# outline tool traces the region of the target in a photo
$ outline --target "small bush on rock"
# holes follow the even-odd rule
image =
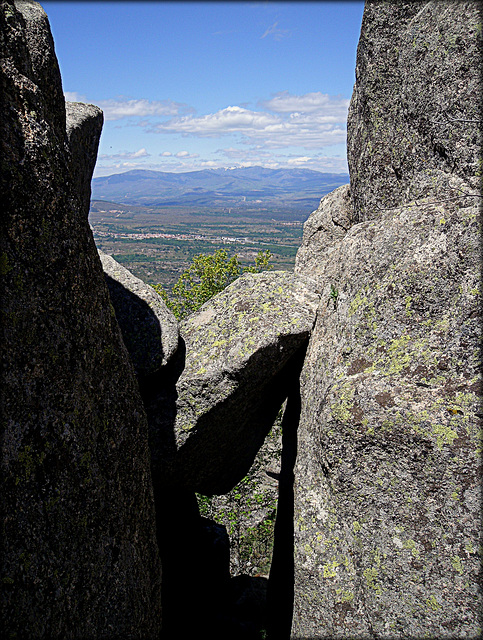
[[[205,254],[200,254],[194,257],[191,265],[181,275],[178,281],[173,287],[170,296],[159,283],[152,286],[164,300],[176,317],[180,320],[195,312],[207,301],[212,297],[223,290],[244,272],[257,273],[273,267],[269,263],[271,256],[271,251],[260,251],[255,258],[255,264],[242,269],[237,254],[229,258],[225,250],[219,249],[213,255]]]

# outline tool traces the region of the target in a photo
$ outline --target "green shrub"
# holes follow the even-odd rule
[[[272,253],[268,251],[260,251],[255,258],[255,264],[247,267],[242,267],[236,254],[230,258],[225,250],[221,249],[212,254],[200,254],[194,257],[191,265],[181,275],[179,279],[172,288],[171,294],[167,293],[159,283],[152,286],[164,300],[176,317],[180,320],[195,312],[209,299],[226,288],[232,282],[242,274],[247,272],[256,273],[273,267],[269,263]]]

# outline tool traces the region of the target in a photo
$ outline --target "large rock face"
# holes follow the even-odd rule
[[[325,197],[307,228],[296,272],[318,278],[322,296],[301,377],[302,402],[295,468],[294,544],[295,554],[293,638],[476,637],[481,633],[481,584],[479,548],[481,525],[481,259],[480,198],[464,196],[477,190],[478,141],[473,122],[447,124],[449,118],[479,119],[476,3],[370,3],[366,4],[357,61],[357,80],[350,112],[348,147],[354,212],[352,221],[364,220],[336,236],[327,221],[338,217],[332,210],[338,192]],[[351,219],[346,202],[341,201],[339,218]]]
[[[387,214],[377,221],[356,224],[345,236],[338,253],[326,263],[326,278],[338,287],[338,305],[322,302],[302,373],[302,406],[295,471],[295,595],[293,637],[452,637],[477,636],[479,620],[479,557],[481,456],[481,384],[479,340],[481,333],[480,233],[477,206],[450,209],[442,205],[425,205]]]
[[[46,15],[36,2],[4,3],[1,12],[1,182],[2,204],[0,253],[2,294],[2,424],[2,630],[7,637],[52,638],[155,638],[160,630],[160,569],[155,534],[155,522],[149,466],[146,418],[130,361],[111,307],[100,261],[88,226],[89,186],[102,124],[102,112],[89,105],[70,104],[65,107],[59,71]]]
[[[186,357],[184,369],[177,383],[176,417],[173,427],[176,451],[172,465],[166,465],[173,482],[208,495],[226,493],[245,476],[272,425],[290,388],[294,358],[305,347],[312,328],[319,299],[317,284],[310,278],[279,271],[243,275],[180,325],[180,332],[186,346]]]
[[[370,0],[366,3],[357,55],[356,80],[348,118],[348,159],[355,216],[360,221],[378,217],[382,209],[430,195],[439,199],[461,195],[447,182],[451,174],[463,180],[462,189],[473,193],[478,184],[477,175],[481,174],[479,152],[481,148],[481,45],[482,41],[480,3],[472,1],[453,2],[449,0],[406,2],[382,2]]]

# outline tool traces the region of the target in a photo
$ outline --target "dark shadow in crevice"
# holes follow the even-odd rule
[[[162,640],[188,640],[205,635],[212,640],[258,640],[265,636],[264,629],[268,630],[270,640],[290,639],[294,592],[293,515],[294,511],[293,472],[297,448],[297,430],[301,407],[299,379],[308,343],[300,348],[264,388],[254,391],[261,397],[252,415],[246,416],[240,434],[239,444],[245,456],[243,464],[234,458],[231,480],[227,480],[227,489],[246,472],[245,468],[262,445],[282,403],[287,397],[287,404],[282,423],[282,449],[279,495],[270,578],[243,576],[229,577],[230,543],[225,527],[201,517],[195,492],[189,482],[183,487],[176,471],[179,455],[174,431],[177,409],[177,382],[185,367],[186,347],[181,337],[177,351],[168,364],[149,374],[143,373],[152,366],[145,367],[144,352],[157,351],[157,362],[162,354],[162,331],[159,320],[147,303],[105,274],[116,315],[126,347],[133,363],[147,417],[157,538],[162,568]],[[233,410],[242,403],[228,401],[224,423],[233,425]],[[214,455],[226,454],[213,447]],[[264,353],[263,358],[278,355]],[[182,472],[188,476],[189,467]],[[142,336],[136,331],[141,326]]]
[[[121,330],[123,341],[128,351],[135,370],[138,377],[149,371],[159,369],[165,356],[163,349],[162,330],[159,319],[146,301],[119,281],[104,272],[105,281],[109,292],[111,302],[114,308],[117,322]]]
[[[307,344],[298,354],[294,366],[291,388],[287,399],[287,403],[282,422],[282,446],[281,469],[279,483],[279,494],[274,536],[274,546],[268,586],[267,603],[267,631],[269,640],[290,640],[293,611],[294,589],[294,527],[293,523],[294,513],[294,469],[297,453],[297,433],[301,410],[300,376],[307,348]]]
[[[206,549],[214,549],[212,556],[218,552],[220,546],[209,540],[207,527],[203,528],[196,497],[193,492],[165,486],[164,479],[165,468],[176,453],[176,440],[174,430],[177,394],[176,384],[185,366],[186,347],[183,339],[179,337],[177,351],[166,365],[160,366],[164,359],[162,328],[159,319],[147,302],[104,272],[106,283],[124,343],[133,365],[147,418],[151,473],[155,512],[156,537],[162,569],[161,586],[162,627],[161,639],[195,637],[193,624],[203,613],[203,607],[198,594],[214,590],[209,578],[203,585],[201,578],[206,571],[213,570],[214,561],[212,557],[210,569]],[[219,571],[214,573],[211,582],[222,583]],[[229,563],[229,547],[227,551]]]
[[[161,480],[161,475],[169,461],[176,455],[177,449],[174,431],[177,409],[176,405],[177,397],[176,384],[185,366],[186,348],[184,340],[179,336],[178,349],[169,363],[155,373],[146,376],[138,375],[138,382],[148,421],[148,431],[153,481],[159,484]]]
[[[191,431],[189,437],[178,450],[174,468],[168,470],[169,476],[176,485],[191,488],[204,495],[225,495],[247,476],[259,451],[272,427],[285,400],[288,396],[294,383],[298,384],[293,372],[297,365],[300,348],[282,364],[277,372],[272,374],[263,373],[266,368],[273,368],[273,361],[282,357],[276,347],[272,346],[259,353],[254,353],[234,380],[236,388],[227,399],[214,406],[198,419],[196,428]],[[259,383],[254,385],[252,379],[256,375]],[[206,465],[207,455],[211,461],[211,465]],[[262,380],[265,375],[269,381]]]

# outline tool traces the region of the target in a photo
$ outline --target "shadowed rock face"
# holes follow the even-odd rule
[[[135,276],[111,257],[98,250],[101,260],[110,296],[123,337],[124,342],[128,350],[137,375],[142,378],[157,373],[170,362],[178,347],[179,330],[177,320],[161,298],[152,287],[146,284]]]
[[[99,258],[87,220],[91,180],[102,123],[102,112],[92,105],[68,104],[66,108],[49,25],[44,11],[35,2],[6,3],[1,9],[1,184],[2,202],[1,233],[2,455],[2,623],[5,636],[40,638],[96,637],[155,638],[160,630],[160,569],[156,541],[145,415],[134,374],[111,307]]]
[[[461,194],[450,182],[451,177],[458,177],[463,183],[455,185],[471,193],[477,189],[481,144],[481,10],[478,2],[442,0],[430,2],[382,2],[370,0],[366,3],[357,55],[355,85],[348,116],[348,156],[353,204],[356,220],[361,221],[381,216],[380,208],[391,207],[425,196],[457,197]]]

